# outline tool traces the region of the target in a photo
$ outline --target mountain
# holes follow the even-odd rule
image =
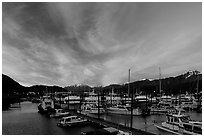
[[[64,87],[67,91],[69,91],[73,92],[77,94],[82,94],[82,93],[91,91],[95,88],[85,84],[75,84],[77,85],[73,85]]]
[[[115,84],[111,84],[107,86],[103,87],[92,87],[88,85],[82,85],[84,84],[69,86],[67,86],[63,88],[58,86],[35,85],[34,85],[30,87],[25,87],[21,85],[16,81],[9,77],[9,76],[2,74],[2,94],[3,98],[10,96],[17,95],[21,97],[26,97],[27,93],[31,92],[38,93],[38,95],[43,95],[44,92],[64,92],[71,91],[77,94],[81,94],[85,92],[93,91],[106,93],[107,94],[113,91],[116,93],[123,95],[128,93],[128,83],[122,84],[123,85]],[[178,76],[165,78],[161,79],[161,83],[162,91],[163,94],[171,94],[186,93],[187,90],[190,93],[195,93],[197,92],[197,85],[199,90],[198,91],[202,91],[202,74],[198,71],[189,71],[185,73]],[[151,93],[159,94],[159,79],[154,80],[144,79],[145,80],[135,81],[130,83],[130,93],[133,91],[135,95],[135,92],[141,92],[150,94]]]
[[[198,85],[199,92],[202,91],[202,74],[198,71],[189,71],[185,73],[174,77],[170,77],[161,79],[161,89],[163,94],[173,94],[186,93],[187,90],[188,92],[189,93],[196,93],[197,91],[197,83]],[[138,81],[132,82],[130,85],[132,91],[133,89],[133,87],[137,89],[142,91],[146,91],[151,93],[156,90],[156,94],[159,94],[159,79],[153,80],[151,80],[151,81],[147,79],[142,81]],[[124,85],[127,87],[127,84]]]
[[[2,108],[4,110],[9,108],[10,104],[20,102],[21,100],[21,98],[27,98],[29,94],[27,93],[33,93],[37,95],[35,96],[39,96],[38,97],[43,95],[45,91],[46,92],[53,92],[51,93],[58,92],[67,92],[67,90],[63,88],[58,86],[54,86],[38,85],[34,85],[30,87],[27,87],[23,86],[16,81],[14,80],[10,77],[6,75],[2,74]]]
[[[6,94],[4,95],[9,94],[13,94],[19,92],[17,93],[21,93],[23,92],[25,87],[21,85],[16,81],[9,77],[9,76],[2,74],[2,93],[3,95]]]
[[[14,80],[8,76],[3,74],[2,75],[2,109],[4,110],[8,108],[9,108],[10,104],[17,102],[20,102],[20,94],[22,94],[24,90],[25,87],[24,87]]]

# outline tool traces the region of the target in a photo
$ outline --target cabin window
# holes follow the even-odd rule
[[[167,117],[167,122],[170,122],[170,117]]]
[[[51,105],[51,102],[45,102],[46,105]]]
[[[187,117],[181,117],[181,121],[183,122],[187,122],[185,123],[189,122],[189,118]]]
[[[179,123],[179,121],[177,117],[175,117],[174,120],[174,122]]]
[[[187,124],[183,124],[185,130],[192,132],[192,126]]]
[[[193,130],[195,133],[202,134],[202,131],[201,127],[195,126],[194,125]]]
[[[131,111],[131,107],[127,107],[127,110],[130,111]]]
[[[70,122],[72,120],[70,119],[66,119],[65,122]]]
[[[171,122],[174,122],[174,118],[172,116],[171,118]]]
[[[117,106],[119,107],[117,108],[124,109],[124,107]]]

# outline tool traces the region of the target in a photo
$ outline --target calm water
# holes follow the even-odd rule
[[[35,104],[28,102],[24,102],[21,104],[21,108],[13,108],[9,110],[5,111],[2,112],[2,134],[5,135],[67,135],[80,135],[81,133],[82,132],[94,130],[97,128],[95,127],[90,125],[90,126],[81,127],[67,128],[61,128],[57,127],[57,119],[53,119],[48,118],[41,114],[37,113],[37,104]],[[158,134],[167,134],[165,133],[160,131],[153,125],[154,121],[158,122],[159,123],[163,121],[165,121],[165,115],[152,115],[147,117],[135,116],[133,118],[133,127],[139,129],[146,131],[147,131]],[[113,122],[119,123],[123,125],[130,126],[130,116],[120,115],[107,114],[100,117],[104,119]],[[201,121],[202,119],[202,114],[200,113],[194,113],[190,112],[192,113],[186,113],[191,116],[192,119]]]
[[[21,104],[21,108],[17,108],[8,110],[2,112],[2,134],[5,135],[67,135],[65,134],[72,135],[79,135],[82,133],[80,132],[90,131],[96,129],[94,126],[74,127],[75,128],[63,128],[57,127],[57,123],[58,119],[51,118],[53,119],[48,118],[44,115],[37,113],[37,104],[35,104],[28,102],[24,102]]]
[[[161,125],[161,122],[166,121],[166,116],[164,115],[152,115],[147,117],[137,116],[133,116],[133,126],[134,128],[149,132],[156,134],[163,135],[171,135],[171,134],[157,129],[154,125],[155,124]],[[121,125],[125,125],[130,127],[130,120],[131,120],[130,116],[124,115],[120,115],[110,114],[111,113],[107,114],[101,115],[101,118],[106,120],[121,124]],[[191,112],[187,112],[184,114],[190,115],[191,119],[193,120],[197,120],[202,121],[202,113]],[[98,117],[95,115],[91,115],[89,116]]]
[[[156,124],[161,124],[161,122],[166,121],[166,116],[164,115],[152,115],[147,117],[137,116],[133,116],[133,127],[137,129],[139,129],[153,133],[158,134],[169,134],[167,133],[159,130],[153,125]],[[130,126],[130,120],[131,120],[130,116],[124,115],[117,115],[111,114],[107,114],[102,116],[101,117],[106,120],[115,122],[119,123],[123,125]],[[186,114],[191,116],[191,119],[196,120],[202,121],[202,113],[198,113],[192,112],[190,113],[186,113]]]

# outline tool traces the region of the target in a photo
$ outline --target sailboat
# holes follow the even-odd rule
[[[155,106],[151,106],[151,114],[163,114],[168,113],[168,112],[171,108],[171,102],[172,100],[170,96],[162,96],[161,81],[161,71],[159,66],[159,86],[160,98],[160,102]]]

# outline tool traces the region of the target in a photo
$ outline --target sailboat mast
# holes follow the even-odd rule
[[[162,96],[161,89],[161,71],[159,66],[159,90],[160,96]]]
[[[133,91],[132,89],[131,96],[131,120],[130,127],[132,130],[133,120]],[[129,80],[128,87],[128,91],[130,91],[130,68],[129,70]]]
[[[197,75],[197,98],[199,103],[199,88],[198,90],[199,86],[199,75]]]
[[[130,68],[129,70],[128,83],[128,99],[130,96]]]

